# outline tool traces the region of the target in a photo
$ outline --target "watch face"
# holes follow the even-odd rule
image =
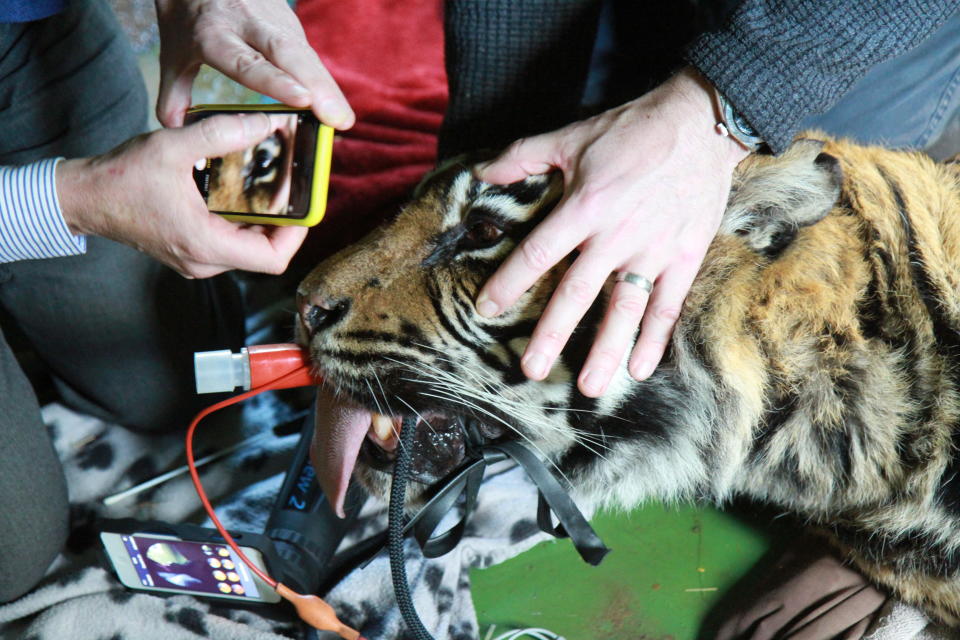
[[[730,130],[730,134],[747,146],[755,149],[760,146],[763,142],[754,129],[742,115],[736,111],[730,103],[722,98],[724,120]]]
[[[735,111],[732,111],[733,117],[733,124],[738,130],[749,136],[756,136],[756,133],[752,127],[741,114]]]

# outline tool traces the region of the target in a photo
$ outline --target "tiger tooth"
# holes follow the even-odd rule
[[[374,432],[379,439],[385,442],[389,440],[393,435],[393,421],[391,418],[378,413],[372,413],[372,425]]]

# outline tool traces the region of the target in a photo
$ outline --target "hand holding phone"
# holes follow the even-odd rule
[[[334,129],[321,124],[309,110],[292,108],[284,105],[201,105],[188,111],[187,124],[220,112],[238,114],[256,112],[267,113],[271,123],[271,135],[255,145],[220,157],[201,160],[194,169],[194,179],[210,211],[234,221],[256,224],[313,226],[322,219],[326,204]]]
[[[152,256],[187,277],[205,278],[233,269],[278,274],[284,271],[305,237],[307,228],[295,226],[238,225],[210,212],[194,181],[193,168],[206,158],[219,157],[257,145],[272,133],[269,116],[259,113],[242,118],[222,116],[189,126],[158,130],[131,139],[104,154],[87,158],[72,158],[61,161],[56,167],[56,189],[64,220],[74,235],[97,235],[124,243]]]

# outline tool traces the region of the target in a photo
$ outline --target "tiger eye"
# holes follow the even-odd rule
[[[466,239],[471,243],[477,245],[487,245],[496,242],[502,236],[503,232],[498,226],[491,222],[485,220],[477,223],[471,226],[466,235]]]

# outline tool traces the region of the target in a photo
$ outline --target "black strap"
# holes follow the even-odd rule
[[[521,443],[513,441],[487,445],[479,451],[483,456],[465,463],[406,525],[404,532],[412,531],[425,557],[438,557],[452,550],[461,540],[467,523],[476,505],[477,496],[486,467],[509,457],[516,461],[538,487],[538,524],[541,530],[558,538],[569,537],[584,560],[592,565],[598,565],[609,551],[565,490],[541,460]],[[465,497],[463,516],[458,523],[443,533],[434,536],[433,533],[445,515],[453,508],[462,493]],[[553,527],[551,512],[560,522]]]

